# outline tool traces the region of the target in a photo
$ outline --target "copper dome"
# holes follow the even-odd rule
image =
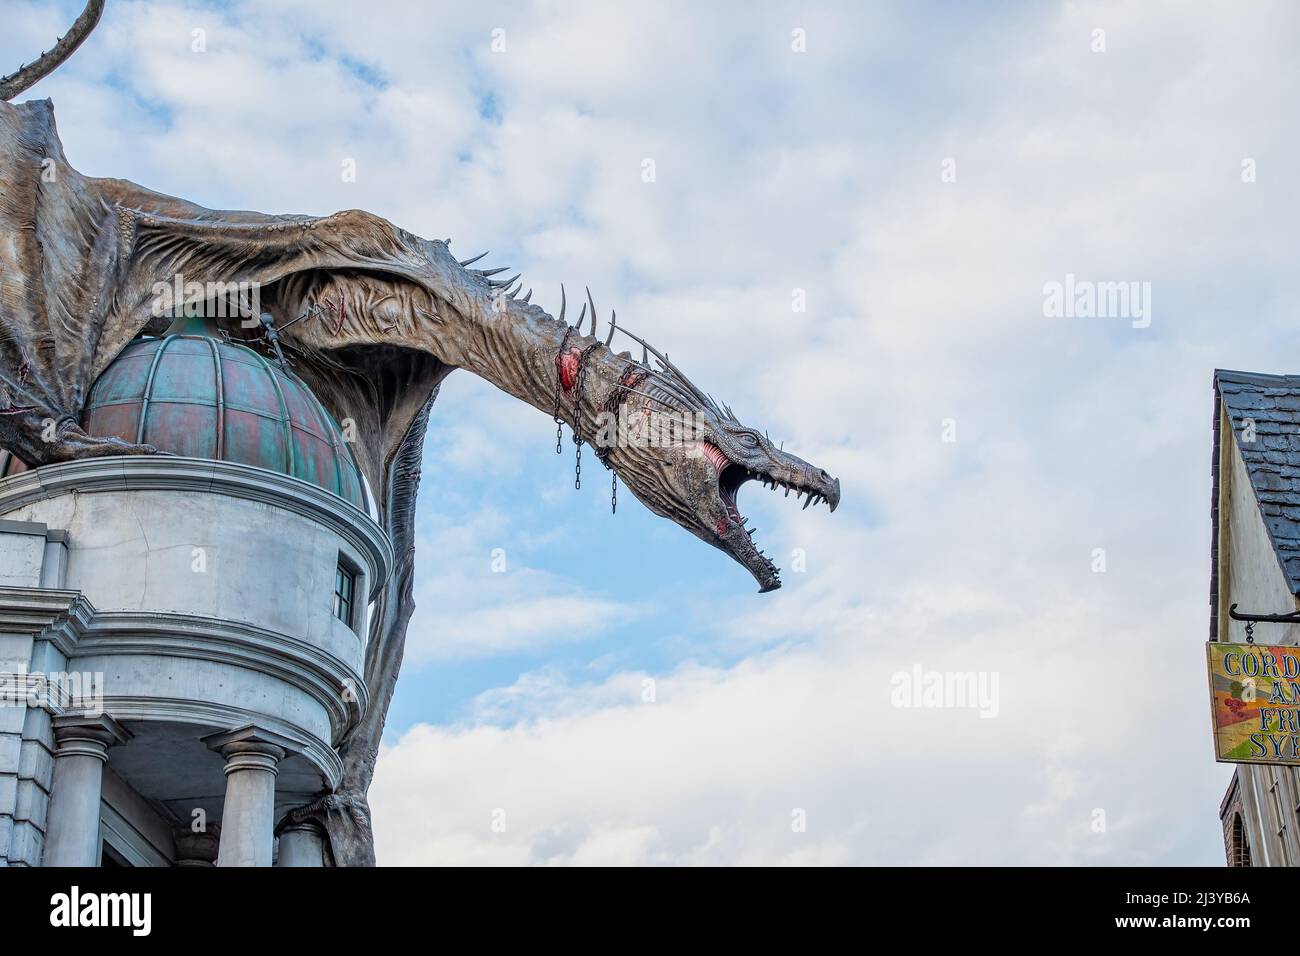
[[[129,344],[93,385],[83,414],[81,426],[92,435],[148,444],[178,456],[243,463],[289,475],[325,488],[364,510],[366,506],[360,474],[340,428],[304,383],[248,347],[202,334],[169,334],[159,338],[142,338]],[[28,469],[7,451],[0,451],[0,475],[8,476]]]

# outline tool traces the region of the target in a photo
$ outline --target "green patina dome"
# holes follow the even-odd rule
[[[129,344],[93,385],[82,418],[82,427],[91,435],[149,444],[174,455],[241,463],[289,475],[331,491],[364,510],[366,506],[360,474],[339,426],[303,382],[248,347],[213,337],[196,324],[179,322],[161,338],[142,338]],[[27,470],[21,461],[2,451],[5,462],[0,474],[8,475]]]

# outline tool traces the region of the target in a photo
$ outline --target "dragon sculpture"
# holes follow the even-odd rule
[[[324,824],[336,865],[373,865],[374,855],[367,794],[413,608],[414,511],[424,433],[441,381],[454,369],[465,368],[573,429],[575,442],[589,441],[604,465],[647,507],[728,554],[752,574],[763,592],[780,587],[779,569],[756,545],[736,502],[740,486],[752,479],[836,508],[840,484],[827,473],[773,445],[763,432],[746,426],[692,383],[671,361],[634,335],[642,359],[611,348],[617,318],[601,341],[590,293],[576,323],[553,317],[531,302],[518,280],[452,257],[448,241],[424,240],[372,214],[351,210],[323,217],[212,210],[120,180],[85,177],[66,162],[49,101],[8,102],[64,61],[96,27],[105,2],[91,0],[70,31],[52,50],[0,82],[0,444],[32,467],[86,457],[156,453],[154,448],[88,434],[78,425],[89,388],[129,341],[167,324],[156,312],[157,287],[183,276],[185,289],[217,283],[260,289],[262,322],[228,322],[223,331],[250,345],[290,356],[295,370],[337,418],[355,423],[354,454],[372,488],[398,560],[372,618],[365,673],[372,705],[340,750],[346,771],[338,789],[293,813]],[[689,440],[671,442],[599,441],[599,423],[612,414],[625,421],[664,413],[692,423]]]

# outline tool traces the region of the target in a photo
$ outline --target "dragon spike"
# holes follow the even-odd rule
[[[578,320],[574,326],[574,327],[581,335],[581,328],[586,315],[587,305],[584,303]]]
[[[522,301],[525,305],[530,302],[533,290],[530,288],[525,296]]]
[[[562,297],[562,301],[560,313],[558,319],[560,322],[564,322],[567,304],[563,282],[561,285]]]
[[[718,405],[691,382],[683,372],[672,363],[666,353],[661,353],[652,347],[644,340],[623,328],[619,329],[634,340],[643,345],[643,355],[647,351],[658,359],[663,371],[669,374],[672,379],[677,382],[698,402],[718,411]],[[648,357],[644,363],[649,369]]]
[[[515,298],[523,288],[522,280],[520,280],[512,287],[507,289],[507,293],[511,298]]]
[[[626,329],[621,327],[620,329],[624,334],[643,346],[644,363],[648,369],[649,367],[648,355],[652,354],[657,358],[663,361],[666,357],[648,344],[645,340]]]
[[[479,261],[488,255],[489,253],[485,251],[485,252],[479,255],[459,262],[459,265],[463,267],[467,267],[472,264]]]
[[[609,331],[605,343],[607,348],[611,345],[613,336],[616,330],[616,311],[612,310]]]
[[[494,287],[507,289],[515,283],[520,277],[520,273],[505,280],[489,280],[489,285]],[[504,269],[496,271],[505,271]]]
[[[590,333],[593,337],[596,333],[597,315],[597,311],[592,298],[589,287],[586,287],[587,298],[591,306],[591,331]]]
[[[639,395],[664,407],[680,412],[680,408],[670,402],[665,401],[661,398],[633,388],[620,386],[621,390],[631,394]]]
[[[474,270],[481,276],[487,278],[498,274],[507,271],[508,267],[502,267],[488,270]]]
[[[707,403],[705,397],[690,383],[677,375],[668,372],[668,367],[664,366],[662,358],[658,358],[662,376],[657,382],[657,387],[667,392],[686,406]],[[649,371],[656,371],[650,363],[649,357],[651,353],[659,356],[656,350],[638,337],[619,326],[619,330],[633,338],[643,346],[643,356],[640,364]]]

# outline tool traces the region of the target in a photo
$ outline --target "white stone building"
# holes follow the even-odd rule
[[[1248,615],[1288,614],[1300,611],[1300,377],[1221,371],[1215,373],[1215,398],[1212,512],[1211,641],[1246,642],[1245,622],[1230,617],[1231,608]],[[1300,775],[1295,767],[1238,764],[1219,811],[1229,866],[1286,866],[1300,864]],[[1256,623],[1253,638],[1260,644],[1293,645],[1300,642],[1300,625],[1287,623]]]
[[[298,379],[251,350],[180,322],[165,337],[137,339],[103,374],[88,397],[83,423],[89,432],[153,444],[170,455],[86,459],[29,470],[0,450],[0,753],[0,865],[323,865],[328,852],[319,831],[286,815],[337,785],[342,770],[337,748],[368,705],[363,673],[367,608],[392,567],[392,551],[339,427]]]

